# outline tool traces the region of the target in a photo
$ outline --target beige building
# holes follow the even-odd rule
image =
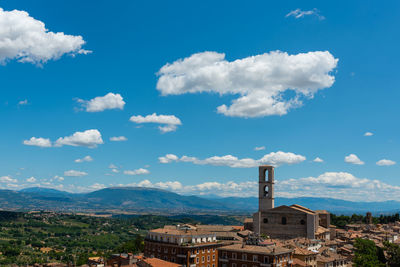
[[[324,211],[314,211],[299,205],[284,206],[274,207],[274,167],[270,166],[259,166],[259,211],[253,214],[253,227],[255,232],[261,235],[263,234],[273,238],[277,238],[286,239],[300,237],[305,237],[310,239],[321,238],[329,240],[329,236],[330,216],[328,212]]]

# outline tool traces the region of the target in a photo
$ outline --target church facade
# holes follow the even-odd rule
[[[271,238],[276,238],[287,239],[301,237],[312,239],[318,238],[329,239],[330,215],[327,211],[314,211],[296,204],[289,206],[284,206],[274,207],[274,166],[259,166],[259,211],[253,214],[253,228],[255,233],[267,235]]]

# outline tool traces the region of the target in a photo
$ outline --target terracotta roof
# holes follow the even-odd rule
[[[313,211],[307,208],[300,205],[294,204],[295,205],[291,205],[290,207],[304,212],[312,214],[315,214],[315,211]]]
[[[235,251],[239,252],[244,251],[262,254],[271,255],[276,255],[288,253],[292,252],[294,250],[282,247],[276,246],[261,246],[245,245],[243,248],[243,244],[232,244],[234,245],[225,246],[217,249],[222,250]]]
[[[295,247],[294,252],[295,255],[304,255],[302,256],[312,255],[319,254],[316,252],[314,252],[304,248],[299,247]]]
[[[293,263],[291,264],[295,267],[307,267],[307,264],[303,261],[302,260],[297,258],[293,258]]]
[[[183,230],[166,228],[157,228],[159,229],[154,229],[149,231],[149,233],[158,233],[174,235],[190,236],[205,235],[211,235],[213,234],[209,231],[201,230],[190,230],[192,229],[187,230]]]
[[[156,258],[143,258],[142,261],[146,262],[148,264],[153,267],[177,267],[182,266],[182,265],[166,261]]]

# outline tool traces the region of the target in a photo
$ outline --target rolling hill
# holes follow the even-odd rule
[[[37,210],[47,210],[71,212],[101,212],[124,213],[154,213],[173,214],[196,213],[231,213],[250,214],[254,212],[258,209],[258,200],[254,197],[249,198],[229,197],[224,198],[218,197],[209,197],[187,196],[160,189],[137,187],[117,187],[107,188],[87,193],[77,194],[46,188],[34,187],[36,188],[27,188],[20,191],[6,190],[0,190],[0,209],[5,210],[18,210],[22,211]],[[276,198],[275,206],[284,205],[298,204],[315,210],[320,209],[325,209],[333,213],[342,214],[363,213],[370,211],[376,214],[384,214],[398,212],[400,209],[400,202],[395,201],[375,202],[354,202],[337,199],[303,197],[301,198]]]

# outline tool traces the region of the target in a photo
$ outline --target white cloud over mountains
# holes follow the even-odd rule
[[[394,200],[400,193],[400,186],[393,186],[376,180],[372,180],[364,178],[358,178],[349,173],[343,172],[327,172],[315,177],[309,177],[276,181],[276,196],[281,197],[308,197],[337,198],[352,201],[375,201]],[[225,182],[211,181],[193,185],[185,185],[178,181],[152,182],[146,179],[140,182],[126,185],[121,184],[118,186],[133,186],[159,188],[172,191],[177,193],[191,195],[209,195],[209,194],[227,197],[233,196],[238,197],[258,197],[258,180],[236,182],[232,181]]]
[[[357,165],[364,165],[364,162],[359,159],[357,155],[353,154],[349,154],[349,155],[345,157],[345,162],[348,163],[354,164]]]
[[[164,95],[179,95],[189,93],[199,93],[204,92],[222,95],[234,95],[238,97],[228,106],[224,104],[218,107],[217,111],[227,116],[242,117],[258,117],[274,115],[284,115],[292,108],[301,106],[301,97],[312,98],[317,91],[332,86],[335,80],[331,72],[336,68],[338,60],[333,57],[328,51],[322,51],[303,53],[295,55],[290,55],[284,52],[276,51],[232,61],[225,60],[225,54],[214,52],[206,52],[194,54],[188,57],[163,66],[158,72],[159,78],[156,88]],[[289,98],[287,92],[294,92],[295,96]]]
[[[114,109],[118,109],[122,110],[124,108],[125,102],[120,94],[115,94],[110,92],[104,96],[102,96],[96,97],[90,100],[87,100],[77,99],[77,102],[81,104],[85,109],[88,112],[100,112],[106,110]]]
[[[137,115],[139,116],[131,116],[130,121],[138,124],[147,123],[152,123],[161,124],[165,126],[158,126],[159,130],[163,133],[175,131],[177,128],[177,126],[182,125],[182,123],[180,119],[173,115],[158,115],[154,112],[153,114],[145,116]]]
[[[23,140],[23,144],[32,146],[47,147],[59,147],[67,145],[70,146],[82,146],[92,148],[98,147],[96,146],[104,143],[102,139],[101,133],[96,129],[90,129],[92,130],[87,130],[83,132],[75,132],[73,135],[59,138],[53,143],[47,138],[40,138],[32,137],[28,140]]]
[[[159,162],[164,164],[174,162],[190,162],[194,164],[200,165],[204,165],[225,166],[235,168],[249,168],[256,167],[260,165],[267,164],[275,166],[279,166],[285,164],[295,164],[303,162],[306,158],[306,157],[289,152],[277,151],[279,152],[272,152],[263,156],[263,157],[257,160],[250,158],[246,158],[240,159],[236,157],[231,155],[219,156],[215,156],[204,159],[199,159],[195,157],[185,156],[179,157],[173,154],[168,154],[159,158]]]
[[[5,64],[7,61],[15,59],[20,62],[26,62],[36,64],[45,63],[50,60],[55,60],[66,54],[74,55],[79,54],[86,54],[91,52],[82,48],[85,42],[81,36],[66,35],[62,32],[53,33],[46,28],[44,23],[30,16],[27,12],[18,10],[5,11],[0,7],[0,63]]]

